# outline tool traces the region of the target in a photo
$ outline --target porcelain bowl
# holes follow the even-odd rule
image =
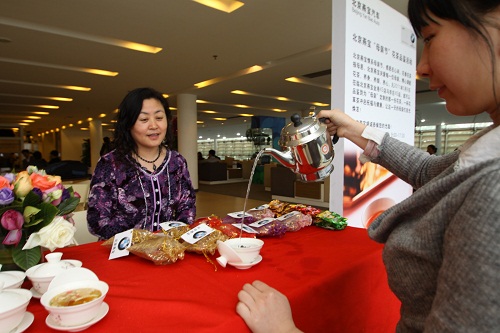
[[[250,263],[257,259],[264,244],[264,243],[261,239],[242,237],[244,238],[235,238],[227,240],[224,243],[232,248],[240,258],[242,263]],[[229,264],[232,262],[228,260]]]
[[[42,296],[48,289],[49,284],[56,275],[69,269],[82,266],[82,262],[77,260],[61,260],[62,254],[61,252],[54,252],[46,255],[45,257],[48,262],[39,264],[30,268],[26,271],[26,275],[33,285],[34,290]]]
[[[4,282],[4,289],[13,289],[20,288],[25,279],[26,275],[24,272],[20,271],[3,271],[1,272],[0,273],[0,281]]]
[[[29,290],[23,289],[4,289],[0,288],[0,333],[7,333],[13,330],[21,323],[26,312],[27,307],[32,296],[32,294]]]
[[[40,302],[52,317],[52,320],[59,326],[64,326],[68,327],[82,325],[92,320],[98,315],[99,311],[109,289],[108,284],[102,281],[90,280],[81,280],[67,283],[51,288],[42,295]],[[57,295],[81,288],[92,288],[100,290],[101,296],[89,302],[79,305],[58,307],[50,305],[50,301]]]

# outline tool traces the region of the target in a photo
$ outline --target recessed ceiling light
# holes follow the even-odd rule
[[[244,3],[239,1],[233,0],[193,0],[193,1],[209,7],[215,9],[226,12],[226,13],[230,13],[236,10],[244,5]]]

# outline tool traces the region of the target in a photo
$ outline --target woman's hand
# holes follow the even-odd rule
[[[236,307],[236,311],[244,320],[253,333],[273,332],[271,333],[290,332],[302,332],[295,327],[289,302],[285,295],[275,289],[260,281],[256,280],[251,284],[245,284],[242,289],[238,294],[239,301]]]
[[[336,134],[339,137],[343,137],[351,141],[360,147],[360,148],[365,149],[368,140],[363,138],[361,135],[366,127],[367,126],[353,119],[342,111],[338,109],[333,110],[321,110],[316,116],[317,120],[318,119],[324,118],[327,129],[330,135],[332,136]]]

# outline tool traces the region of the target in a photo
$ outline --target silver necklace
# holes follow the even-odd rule
[[[162,148],[162,147],[160,144],[158,151],[158,155],[154,160],[150,161],[143,158],[136,153],[136,156],[141,160],[147,163],[153,164],[153,171],[156,171],[156,167],[155,163],[159,158],[161,154]]]

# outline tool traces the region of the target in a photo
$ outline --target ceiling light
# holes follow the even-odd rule
[[[0,96],[20,97],[26,98],[45,99],[59,101],[70,102],[74,100],[72,98],[60,97],[58,97],[40,96],[24,95],[14,94],[0,93]]]
[[[42,117],[38,116],[29,116],[26,118],[33,119],[42,119]]]
[[[244,3],[239,1],[233,0],[193,0],[193,1],[209,7],[215,9],[226,12],[226,13],[230,13],[236,10],[244,5]]]
[[[39,108],[52,109],[59,109],[59,106],[49,105],[33,105],[19,104],[1,103],[0,104],[1,105],[14,106],[31,107]]]
[[[304,84],[318,87],[326,89],[331,90],[331,85],[328,85],[317,83],[313,81],[295,77],[288,77],[290,78],[286,78],[285,80],[290,82]]]
[[[201,112],[209,114],[214,114],[218,112],[210,110],[204,110],[206,111],[201,111]]]
[[[97,117],[102,118],[106,117],[106,114],[104,113],[102,113]]]
[[[239,114],[240,116],[245,117],[251,117],[254,115],[252,114]]]
[[[37,31],[79,39],[85,40],[93,42],[116,46],[138,51],[150,53],[156,53],[161,52],[162,48],[152,46],[128,41],[106,37],[87,34],[55,27],[47,26],[40,24],[2,17],[0,17],[0,24],[22,28]]]
[[[118,75],[118,72],[114,72],[105,70],[88,68],[77,67],[60,65],[44,63],[17,59],[6,58],[0,57],[0,61],[4,62],[41,67],[58,69],[74,71],[82,72],[99,75],[106,76],[114,76]]]
[[[36,111],[31,113],[34,113],[32,114],[43,115],[48,115],[51,113],[44,111]]]
[[[328,106],[329,104],[322,103],[318,102],[311,102],[301,101],[290,99],[286,97],[278,96],[272,96],[254,93],[249,92],[240,90],[232,90],[231,93],[243,95],[246,95],[258,97],[273,99],[282,101],[295,102],[310,104],[317,106]],[[275,111],[277,110],[272,110]]]
[[[426,119],[421,119],[421,121],[422,123],[426,121]]]
[[[213,118],[214,120],[223,121],[227,120],[227,118],[219,117],[215,118]]]
[[[90,91],[91,89],[92,88],[75,86],[59,85],[50,84],[38,83],[30,82],[18,81],[6,80],[0,79],[0,82],[4,83],[15,84],[38,86],[56,88],[72,90],[83,91]]]

